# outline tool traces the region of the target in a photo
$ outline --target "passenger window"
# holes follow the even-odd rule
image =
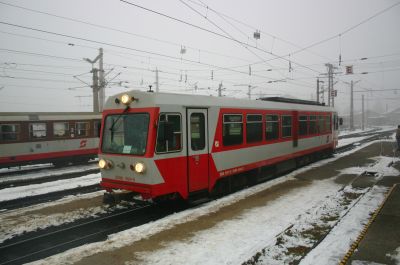
[[[306,135],[308,134],[307,129],[307,116],[299,116],[299,124],[298,131],[300,136]]]
[[[84,137],[89,135],[89,129],[90,127],[88,122],[77,122],[76,125],[76,132],[77,136],[82,136]]]
[[[101,121],[96,121],[98,120],[94,121],[94,137],[100,137],[101,127]]]
[[[279,137],[279,116],[277,115],[266,115],[266,140],[271,140],[278,139]]]
[[[31,123],[29,127],[30,134],[30,138],[32,139],[36,139],[45,138],[47,135],[46,127],[46,123]]]
[[[292,117],[290,116],[282,116],[282,137],[291,137],[292,135]]]
[[[325,124],[326,132],[329,132],[327,133],[331,132],[331,121],[330,116],[325,116]]]
[[[320,133],[324,133],[325,130],[324,125],[324,116],[318,116],[318,132]]]
[[[309,127],[309,134],[313,134],[317,133],[317,117],[315,116],[310,116]]]
[[[243,142],[243,119],[241,114],[225,114],[227,115],[223,115],[223,144],[224,146],[228,146],[242,144]]]
[[[181,151],[182,148],[181,116],[178,114],[160,114],[158,124],[157,138],[156,151],[158,153],[164,153]]]
[[[246,118],[246,141],[247,143],[256,142],[262,141],[262,136],[263,132],[262,127],[262,115],[254,114],[248,114]]]
[[[67,135],[69,131],[69,124],[66,122],[57,122],[53,123],[53,135],[56,137],[63,137],[67,136]]]
[[[203,113],[192,113],[190,117],[190,122],[191,142],[191,149],[194,151],[203,150],[205,147],[205,118]]]
[[[19,134],[20,128],[18,124],[4,124],[0,125],[0,141],[15,141],[19,140]]]

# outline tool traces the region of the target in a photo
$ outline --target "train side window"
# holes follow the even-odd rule
[[[266,140],[271,140],[278,139],[279,137],[279,116],[277,115],[266,115]]]
[[[256,142],[262,141],[263,134],[262,123],[262,115],[256,114],[248,114],[246,118],[246,141],[247,143]]]
[[[300,136],[303,136],[308,134],[307,125],[307,116],[299,116],[299,124],[298,131]]]
[[[160,114],[158,123],[157,138],[156,148],[156,152],[159,153],[177,152],[182,150],[182,142],[181,119],[181,114]]]
[[[242,144],[243,142],[243,118],[241,114],[224,114],[223,117],[223,144],[224,146],[228,146]]]
[[[32,139],[36,139],[45,138],[47,135],[47,128],[46,123],[32,123],[29,125],[30,137]]]
[[[310,116],[309,125],[309,134],[313,134],[317,133],[317,117],[315,116]]]
[[[89,135],[89,131],[90,127],[88,122],[77,122],[76,125],[76,134],[78,137],[81,136],[85,137]]]
[[[205,147],[205,118],[203,113],[192,113],[190,117],[190,122],[191,142],[191,149],[194,151],[203,150]]]
[[[324,117],[322,116],[318,116],[318,121],[317,130],[319,133],[323,133],[325,132],[324,123]]]
[[[101,121],[96,121],[98,120],[94,121],[94,137],[100,137],[101,127]]]
[[[327,133],[331,132],[331,121],[330,116],[325,116],[325,124],[326,132],[329,132]]]
[[[0,125],[0,141],[15,141],[19,140],[19,138],[20,126],[17,124],[4,124]]]
[[[287,137],[291,137],[292,135],[292,116],[282,116],[282,136],[283,138]]]
[[[55,137],[64,137],[68,135],[69,130],[69,126],[68,122],[54,122],[53,125],[53,133]]]

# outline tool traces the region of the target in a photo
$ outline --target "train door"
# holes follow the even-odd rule
[[[208,113],[207,109],[187,109],[187,128],[188,132],[187,137],[188,159],[188,191],[191,192],[207,189],[209,184],[209,168],[208,131]]]

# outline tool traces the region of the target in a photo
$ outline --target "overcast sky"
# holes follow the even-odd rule
[[[101,46],[104,50],[104,63],[109,83],[106,89],[106,97],[128,89],[147,90],[149,85],[155,86],[155,69],[159,69],[159,89],[166,92],[202,94],[217,96],[218,85],[222,82],[225,96],[247,98],[248,84],[252,87],[252,99],[263,96],[290,96],[308,100],[316,98],[316,78],[320,77],[326,87],[327,81],[323,74],[327,72],[326,63],[337,65],[335,80],[338,93],[335,103],[341,113],[348,113],[350,88],[345,82],[361,80],[355,85],[355,109],[361,109],[361,95],[365,94],[368,108],[382,112],[399,106],[400,98],[400,7],[395,0],[339,0],[335,1],[319,0],[300,1],[276,0],[260,0],[238,1],[180,0],[156,1],[134,0],[125,2],[114,0],[61,1],[55,0],[0,0],[0,111],[92,111],[91,65],[82,58],[95,59]],[[344,75],[346,65],[354,65],[354,75]],[[260,30],[260,39],[256,41],[252,33]]]

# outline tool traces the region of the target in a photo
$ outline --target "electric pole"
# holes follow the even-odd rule
[[[98,113],[99,113],[99,88],[98,69],[94,68],[91,71],[93,75],[92,78],[93,82],[92,86],[93,92],[93,112]]]
[[[334,71],[338,68],[329,63],[327,63],[326,66],[328,69],[328,74],[327,72],[328,78],[328,106],[330,106],[334,107],[334,99],[336,95],[336,93],[333,86],[334,86],[333,78],[334,72]]]
[[[362,129],[364,132],[365,128],[365,120],[364,105],[364,95],[362,95]]]
[[[218,97],[222,97],[222,82],[221,82],[218,87]]]
[[[354,85],[361,81],[362,80],[353,81],[353,79],[350,83],[348,82],[343,82],[350,85],[350,113],[349,128],[352,132],[354,129]]]
[[[101,47],[99,50],[99,55],[93,60],[87,59],[89,58],[84,58],[84,60],[92,64],[92,68],[91,73],[93,74],[92,78],[93,82],[92,86],[93,92],[93,112],[98,113],[102,111],[103,109],[104,102],[105,92],[104,93],[105,85],[103,63],[103,50]],[[98,60],[99,62],[99,69],[94,67],[94,65]],[[100,81],[99,78],[99,71],[100,73]]]
[[[105,75],[103,65],[103,50],[101,47],[99,50],[99,82],[100,84],[98,88],[99,90],[99,111],[102,112],[104,107],[105,99],[105,88],[106,84],[105,79]]]
[[[155,81],[156,87],[156,91],[158,94],[159,90],[159,79],[158,70],[157,67],[155,72],[156,74],[156,83]]]
[[[317,103],[321,103],[320,102],[321,93],[323,96],[323,91],[322,92],[322,94],[321,91],[319,84],[322,83],[324,83],[324,81],[320,81],[318,77],[317,79],[317,86],[316,97],[316,101]],[[324,102],[324,100],[321,101],[322,102]],[[322,90],[324,89],[323,88],[322,86]]]

